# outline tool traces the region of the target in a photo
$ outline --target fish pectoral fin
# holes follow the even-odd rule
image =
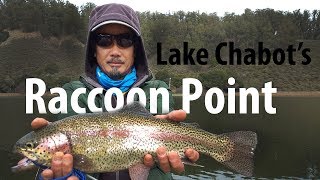
[[[181,159],[183,164],[192,166],[199,167],[203,168],[204,166],[191,162],[190,160],[186,158],[183,158]]]
[[[148,167],[141,163],[134,165],[129,168],[129,173],[131,180],[147,180],[149,174],[150,168],[151,167]]]
[[[79,170],[89,172],[87,171],[91,169],[95,166],[94,165],[91,159],[86,156],[87,155],[79,154],[73,154],[74,167]]]

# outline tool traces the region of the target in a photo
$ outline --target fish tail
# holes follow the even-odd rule
[[[229,168],[243,175],[248,176],[252,176],[253,174],[254,164],[253,159],[254,153],[257,143],[257,136],[255,132],[247,131],[236,131],[238,132],[233,132],[221,134],[218,138],[221,145],[218,150],[216,148],[209,154],[214,158]]]

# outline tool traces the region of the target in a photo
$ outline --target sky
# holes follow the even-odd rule
[[[78,6],[79,7],[87,2],[91,2],[97,5],[100,5],[108,3],[119,3],[126,4],[133,8],[134,10],[142,12],[147,11],[155,12],[155,11],[163,13],[175,12],[180,10],[187,11],[197,11],[201,12],[210,13],[216,12],[218,16],[223,16],[226,12],[230,13],[234,12],[236,14],[242,14],[246,8],[253,10],[259,9],[270,8],[277,10],[287,11],[291,12],[298,9],[303,10],[309,10],[320,9],[320,4],[319,0],[280,0],[222,0],[218,1],[214,0],[157,0],[67,0],[70,2]]]

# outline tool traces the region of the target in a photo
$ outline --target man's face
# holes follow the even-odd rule
[[[129,73],[134,62],[134,46],[132,45],[128,47],[123,47],[117,43],[116,39],[113,39],[113,44],[106,46],[96,45],[96,56],[97,62],[103,72],[107,74],[110,78],[115,79],[123,79],[125,75]],[[96,34],[107,35],[124,35],[133,34],[133,32],[126,26],[118,24],[108,24],[101,27],[96,30]]]

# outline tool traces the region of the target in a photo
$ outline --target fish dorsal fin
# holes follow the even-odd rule
[[[139,103],[141,102],[135,101],[132,103],[128,104],[121,109],[116,112],[121,113],[126,113],[135,114],[147,117],[153,117],[153,115],[141,104]]]

